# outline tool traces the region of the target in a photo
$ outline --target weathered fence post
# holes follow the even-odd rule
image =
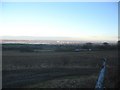
[[[104,87],[103,83],[104,84],[105,73],[106,69],[106,58],[104,58],[104,60],[102,68],[99,74],[99,75],[95,88],[98,89],[102,90]]]

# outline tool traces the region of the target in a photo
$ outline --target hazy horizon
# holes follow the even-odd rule
[[[30,40],[37,41],[46,41],[44,42],[49,41],[63,41],[68,42],[66,41],[72,42],[76,42],[85,43],[89,42],[94,43],[101,43],[105,42],[112,43],[116,43],[119,41],[105,40],[83,40],[78,38],[68,37],[41,37],[27,36],[3,36],[5,37],[0,37],[1,40],[7,42],[12,41],[16,41],[17,39],[18,42],[23,40],[24,42],[24,40],[27,41],[32,41]]]

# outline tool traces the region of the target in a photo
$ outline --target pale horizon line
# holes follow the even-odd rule
[[[39,36],[0,36],[0,39],[3,40],[54,40],[52,41],[56,40],[67,41],[75,41],[88,42],[110,42],[114,43],[120,41],[118,40],[99,40],[101,39],[97,40],[94,40],[90,39],[92,40],[84,39],[80,39],[80,37],[65,37],[51,36],[43,36],[45,37],[41,36],[43,37]]]

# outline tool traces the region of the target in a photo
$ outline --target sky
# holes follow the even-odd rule
[[[25,36],[40,37],[64,37],[64,39],[70,37],[68,38],[73,38],[76,40],[101,40],[117,41],[118,39],[118,3],[116,2],[67,2],[4,2],[0,4],[1,15],[2,18],[0,18],[1,22],[0,21],[1,27],[0,36],[24,36],[25,40]],[[17,39],[17,37],[14,38]]]

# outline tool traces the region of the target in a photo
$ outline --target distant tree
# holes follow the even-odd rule
[[[102,44],[105,46],[109,46],[109,43],[105,42]]]
[[[92,49],[93,47],[93,43],[89,42],[90,43],[85,43],[82,48],[87,49]]]
[[[117,48],[117,44],[110,44],[106,42],[104,42],[103,45],[103,49],[112,50],[118,49]]]
[[[109,49],[110,47],[109,43],[108,42],[104,42],[103,45],[103,49]]]

